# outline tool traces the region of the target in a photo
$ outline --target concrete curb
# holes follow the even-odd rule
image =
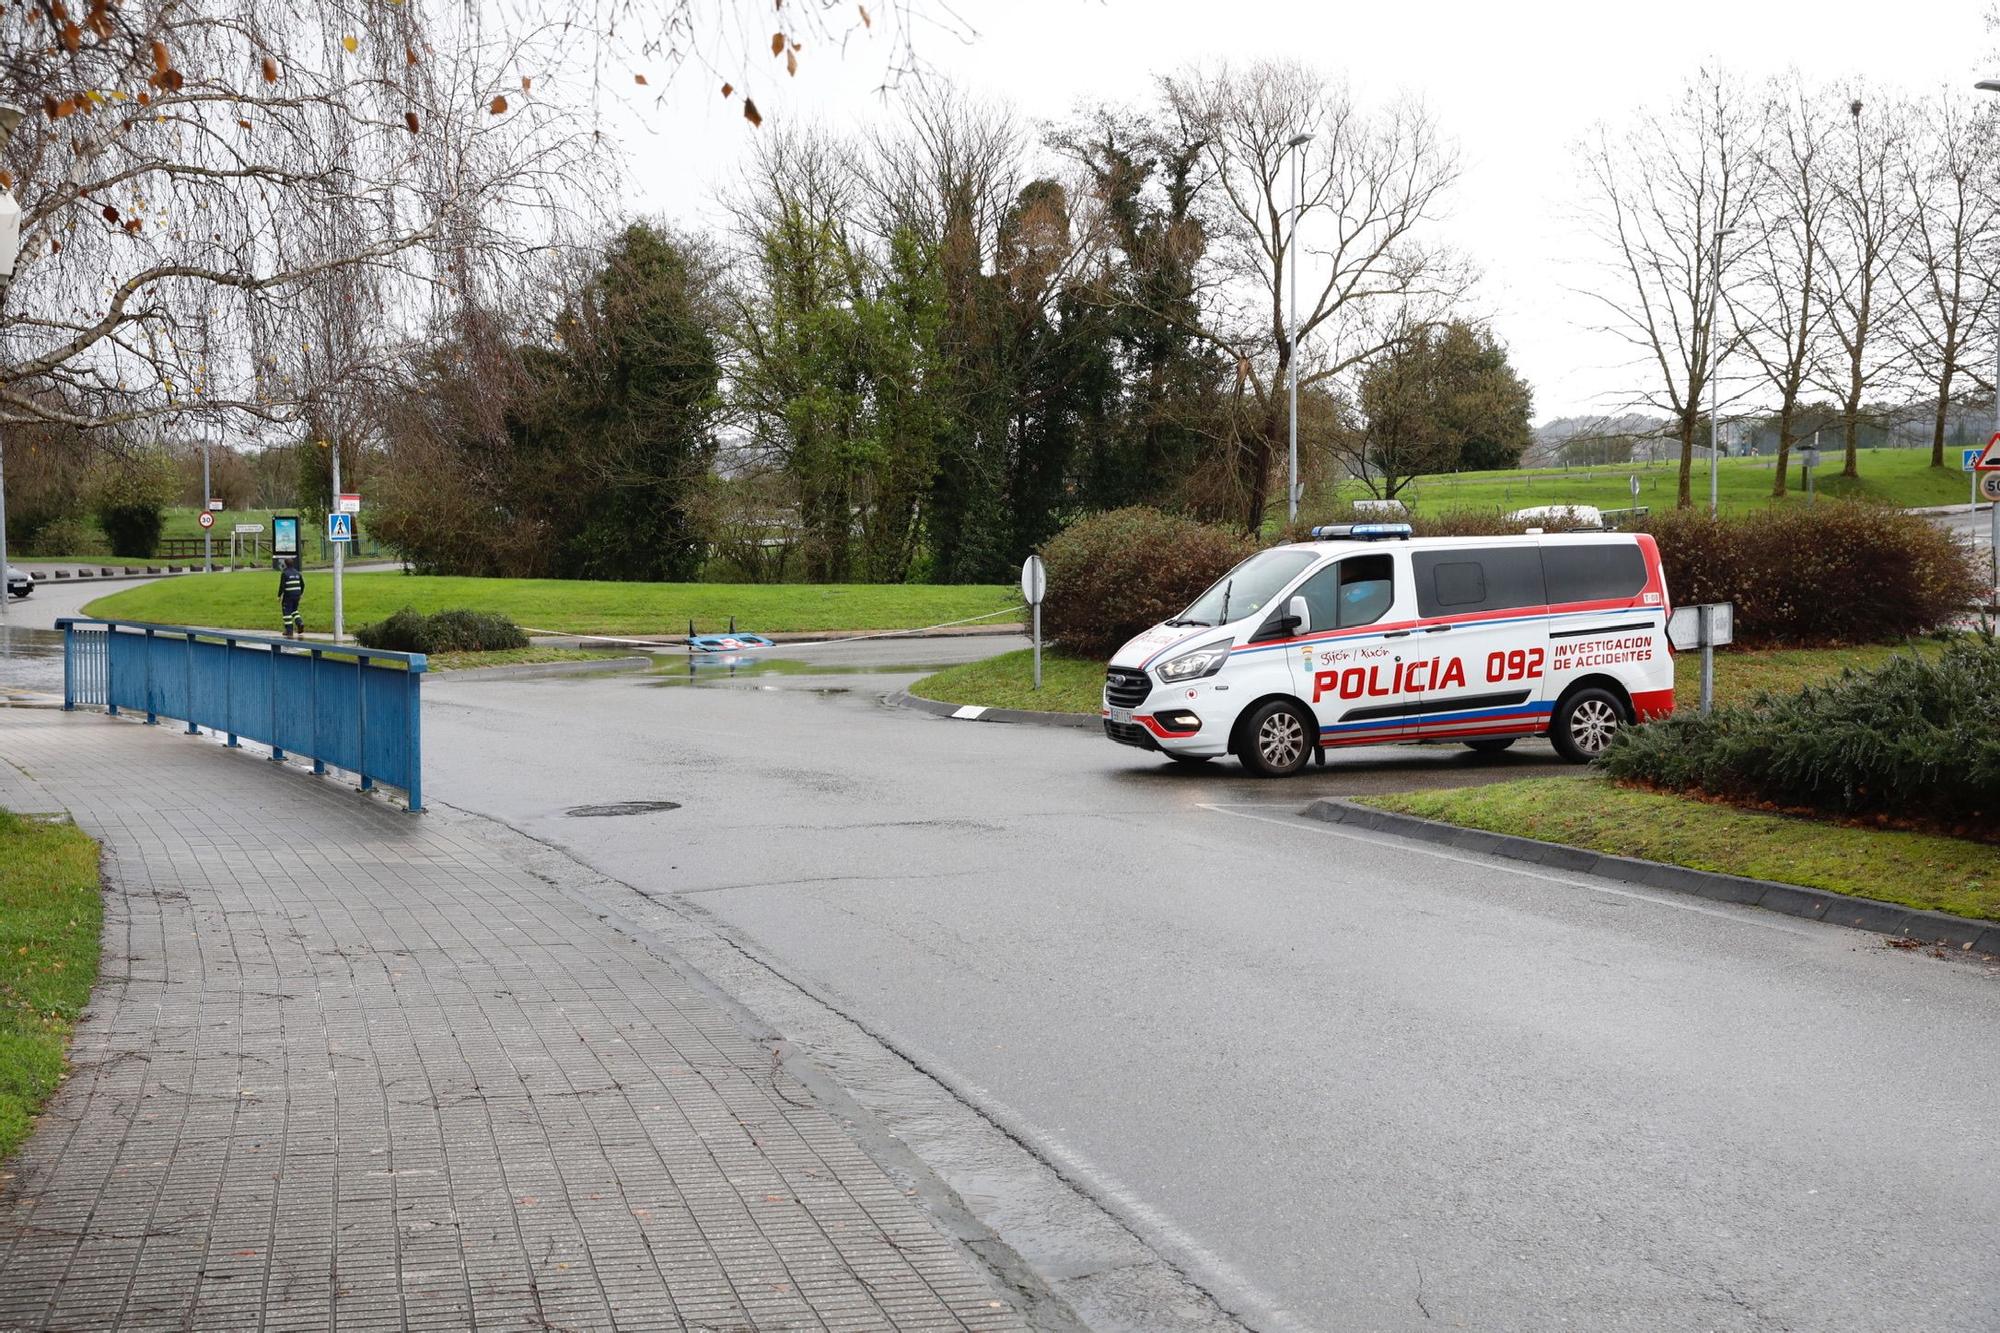
[[[1932,506],[1908,508],[1903,512],[1925,516],[1959,514],[1975,512],[1964,505],[1951,504],[1940,506]],[[1976,512],[1985,512],[1993,507],[1991,502],[1982,502],[1976,506]]]
[[[570,662],[529,663],[450,669],[428,674],[435,680],[481,680],[547,677],[650,669],[656,659],[649,656],[635,655],[623,657]]]
[[[2000,922],[1982,921],[1843,895],[1814,888],[1705,871],[1459,826],[1337,799],[1314,801],[1301,813],[1310,818],[1532,863],[1554,870],[1593,875],[1718,901],[1750,906],[1837,925],[1988,954],[2000,954]]]
[[[911,709],[937,716],[962,720],[1020,724],[1077,729],[1098,729],[1102,720],[1094,715],[983,707],[975,705],[962,705],[925,699],[905,691],[898,691],[885,697],[884,702],[890,706]]]

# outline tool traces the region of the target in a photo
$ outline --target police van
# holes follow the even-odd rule
[[[1626,724],[1666,716],[1673,709],[1673,664],[1666,629],[1670,605],[1657,547],[1650,534],[1581,533],[1415,539],[1408,524],[1360,523],[1313,529],[1313,541],[1269,548],[1243,561],[1181,613],[1133,638],[1111,659],[1103,696],[1103,726],[1110,739],[1194,764],[1232,753],[1259,775],[1288,776],[1330,747],[1417,741],[1461,742],[1477,750],[1502,750],[1522,737],[1546,735],[1561,754],[1576,763],[1591,760]]]

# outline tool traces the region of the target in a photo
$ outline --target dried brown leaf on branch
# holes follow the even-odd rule
[[[872,29],[872,19],[866,5],[857,5],[864,27]]]
[[[347,52],[354,53],[358,50],[358,40],[354,35],[350,34],[342,37],[342,45]]]
[[[755,127],[761,126],[762,117],[753,99],[745,97],[743,112],[745,118]]]
[[[788,75],[795,76],[798,67],[798,63],[795,52],[795,50],[786,52],[787,68]]]
[[[171,64],[166,46],[163,41],[155,40],[151,43],[151,54],[156,73],[163,74],[170,68]]]
[[[647,86],[648,82],[647,77],[642,73],[634,75],[634,81],[637,86]]]
[[[485,108],[495,116],[505,115],[507,111],[507,99],[503,97],[497,97]]]
[[[420,123],[418,115],[413,111],[406,111],[404,117],[405,124],[410,133],[415,134],[420,131]]]
[[[266,55],[261,61],[261,72],[263,80],[266,84],[275,83],[278,79],[278,67],[275,60]]]
[[[531,91],[532,85],[532,78],[529,76],[522,76],[521,81],[521,88],[523,92]]]
[[[728,82],[724,82],[721,87],[721,94],[725,99],[730,97],[733,93],[734,89],[732,84]]]
[[[781,31],[773,33],[771,41],[771,50],[774,57],[783,53],[785,48],[785,37]]]

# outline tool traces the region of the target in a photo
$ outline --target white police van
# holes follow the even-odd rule
[[[1242,562],[1179,615],[1133,638],[1111,660],[1103,697],[1103,724],[1110,739],[1193,764],[1231,753],[1263,776],[1290,776],[1327,747],[1417,741],[1461,742],[1479,750],[1502,750],[1523,736],[1546,735],[1566,758],[1586,763],[1627,723],[1665,716],[1673,709],[1673,665],[1666,630],[1670,604],[1656,544],[1648,534],[1590,533],[1414,539],[1408,524],[1364,523],[1313,529],[1314,541],[1269,548]]]

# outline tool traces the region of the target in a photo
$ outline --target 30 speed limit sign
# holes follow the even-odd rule
[[[213,513],[205,510],[198,515],[197,521],[200,527],[207,529],[212,527],[215,521]]]

